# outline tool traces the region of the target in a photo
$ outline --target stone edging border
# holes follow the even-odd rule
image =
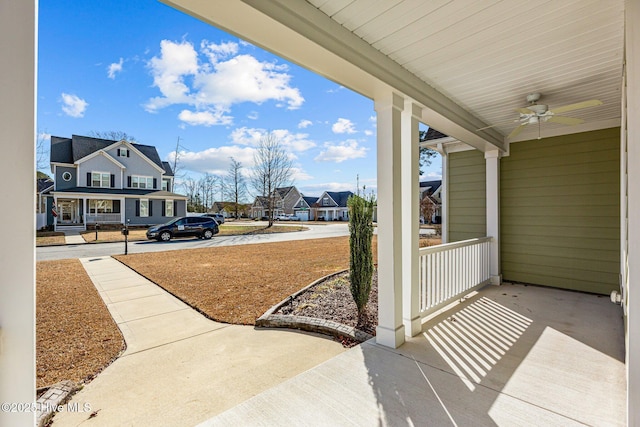
[[[320,278],[273,306],[259,318],[255,322],[256,327],[277,328],[285,328],[296,329],[330,335],[336,337],[349,337],[359,342],[364,342],[374,337],[374,336],[353,327],[329,320],[302,316],[274,314],[277,310],[317,284],[346,272],[349,269],[346,269]]]

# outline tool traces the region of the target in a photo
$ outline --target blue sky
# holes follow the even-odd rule
[[[135,137],[138,142],[156,146],[162,160],[171,160],[180,137],[182,170],[197,179],[203,172],[225,175],[231,155],[248,169],[252,166],[253,148],[265,132],[274,132],[294,159],[294,183],[305,195],[318,196],[324,191],[356,190],[356,175],[368,189],[376,190],[376,155],[375,114],[371,100],[154,0],[98,2],[94,1],[40,0],[39,8],[38,131],[42,137],[54,136],[88,135],[93,131],[122,131]],[[424,179],[438,179],[442,173],[439,157],[425,172]]]

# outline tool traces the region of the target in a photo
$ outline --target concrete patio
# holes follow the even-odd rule
[[[356,425],[513,426],[626,425],[625,399],[626,393],[623,322],[620,307],[612,304],[607,297],[532,286],[505,285],[486,287],[451,310],[443,313],[424,324],[422,333],[395,350],[377,345],[373,340],[339,355],[316,367],[268,390],[205,422],[200,426],[253,425]]]

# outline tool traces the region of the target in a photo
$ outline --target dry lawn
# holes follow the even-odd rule
[[[76,259],[56,261],[37,262],[36,308],[36,357],[37,387],[41,387],[65,380],[80,382],[91,379],[112,361],[124,348],[124,340],[118,328],[80,262]]]
[[[36,234],[36,246],[62,245],[66,243],[65,242],[64,233],[60,232],[48,232],[38,231]]]
[[[348,268],[349,260],[349,248],[348,237],[199,249],[180,251],[123,255],[116,258],[216,321],[239,324],[251,324],[273,305],[317,279],[334,272]]]

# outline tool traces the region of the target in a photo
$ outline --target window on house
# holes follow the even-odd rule
[[[89,213],[95,214],[98,213],[113,213],[113,200],[89,200]]]
[[[91,177],[91,187],[98,187],[109,188],[111,183],[111,177],[110,173],[92,172]]]
[[[122,149],[122,148],[117,150],[117,155],[120,157],[129,157],[129,150],[127,149]]]
[[[173,200],[166,200],[165,203],[165,216],[170,217],[174,216],[174,205]]]
[[[328,197],[324,197],[322,203],[323,206],[328,206],[330,205],[329,200],[329,198]]]
[[[168,180],[162,180],[162,191],[169,191],[168,188]]]
[[[140,217],[148,217],[149,215],[149,200],[147,199],[141,199],[139,204],[140,208],[139,210],[140,212]]]
[[[153,178],[151,177],[139,176],[132,176],[131,179],[131,188],[152,189],[153,187]]]

